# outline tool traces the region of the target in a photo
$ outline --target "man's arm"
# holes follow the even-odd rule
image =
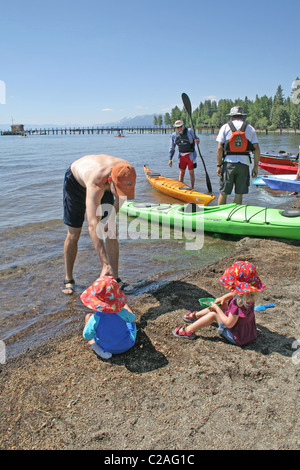
[[[298,168],[296,176],[296,180],[300,180],[300,152],[299,150],[298,157],[299,161],[298,162]]]
[[[87,185],[86,198],[86,212],[90,236],[94,247],[102,263],[102,270],[101,275],[113,275],[109,260],[106,251],[103,239],[97,235],[97,226],[99,222],[99,218],[97,215],[97,209],[101,201],[102,197],[104,193],[104,189],[94,184],[89,184],[91,185]]]
[[[194,142],[197,144],[201,143],[200,142],[200,140],[198,136],[194,133],[193,129],[189,128],[188,127],[187,134],[189,139],[191,143]]]
[[[254,149],[254,165],[252,171],[252,177],[254,178],[257,176],[258,172],[258,165],[260,157],[260,148],[258,143],[254,144],[253,143]]]
[[[218,143],[216,154],[217,160],[217,170],[216,172],[219,177],[223,176],[222,175],[222,168],[221,166],[223,162],[224,150],[224,146],[226,139],[225,134],[226,126],[228,125],[224,124],[220,129],[216,140]]]
[[[175,151],[175,138],[173,134],[171,137],[171,139],[169,151],[169,166],[172,167],[172,159],[174,155]]]
[[[224,149],[223,148],[223,144],[219,142],[218,144],[216,156],[217,156],[217,170],[216,172],[218,176],[221,176],[222,174],[222,169],[221,165],[222,165]]]

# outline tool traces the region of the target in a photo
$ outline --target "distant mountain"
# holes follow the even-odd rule
[[[108,126],[121,127],[144,127],[153,126],[154,118],[155,114],[150,114],[152,115],[143,115],[132,117],[126,117],[118,121],[105,124],[98,124],[95,126],[104,127],[110,127]]]
[[[126,117],[118,121],[113,122],[90,125],[86,126],[81,124],[72,123],[60,124],[35,124],[19,123],[24,125],[25,130],[28,129],[41,129],[72,128],[77,127],[81,128],[86,127],[122,127],[146,127],[153,126],[155,113],[148,115],[143,115],[132,117]],[[11,129],[11,124],[0,124],[0,130],[6,131]]]

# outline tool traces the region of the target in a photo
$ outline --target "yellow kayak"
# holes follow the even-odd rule
[[[149,169],[144,165],[145,174],[150,184],[156,189],[161,192],[179,200],[187,202],[193,202],[197,204],[206,206],[208,204],[216,197],[212,195],[199,192],[191,188],[185,184],[177,180],[170,178],[165,177]]]

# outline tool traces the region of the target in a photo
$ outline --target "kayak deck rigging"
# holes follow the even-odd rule
[[[247,209],[248,207],[252,207],[254,206],[242,205],[237,205],[237,206],[232,209],[232,210],[228,215],[226,219],[226,221],[230,221],[232,219],[232,215],[234,215],[234,213],[239,211],[243,208],[245,208],[245,211],[244,222],[249,223],[252,218],[256,216],[262,212],[265,212],[264,224],[269,224],[271,223],[267,221],[267,212],[268,208],[266,207],[259,208],[259,210],[253,214],[248,218],[247,217]]]

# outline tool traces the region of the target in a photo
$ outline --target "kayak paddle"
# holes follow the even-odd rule
[[[192,109],[190,100],[187,94],[183,93],[182,94],[182,100],[185,108],[191,120],[192,127],[194,132],[195,137],[196,135],[195,130],[192,118]],[[198,152],[203,164],[206,176],[206,182],[207,188],[210,193],[212,192],[212,187],[211,182],[209,176],[207,172],[205,163],[200,151],[199,145],[197,143]]]

